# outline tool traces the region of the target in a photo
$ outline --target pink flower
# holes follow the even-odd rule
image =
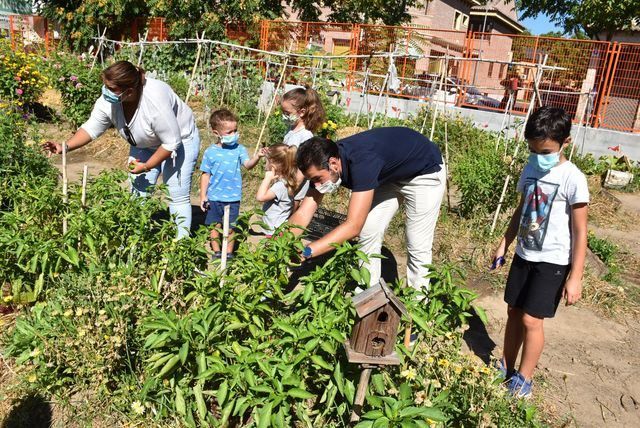
[[[21,81],[21,77],[17,76],[15,76],[15,80],[19,82]]]
[[[78,79],[78,77],[74,75],[72,75],[68,78],[72,81],[77,81]]]
[[[78,82],[75,86],[75,88],[81,88],[83,86],[82,83]]]
[[[61,82],[65,81],[65,78],[64,77],[60,77],[59,80]]]
[[[19,88],[17,90],[16,88],[16,93],[17,95],[21,95],[23,94],[23,90]]]

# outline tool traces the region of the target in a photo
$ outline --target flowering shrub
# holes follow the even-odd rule
[[[45,72],[46,65],[44,59],[35,54],[12,50],[9,42],[5,40],[0,40],[0,98],[6,102],[11,101],[17,106],[21,107],[37,101],[49,84],[49,80]]]
[[[64,53],[59,53],[53,60],[52,68],[54,72],[55,77],[53,82],[55,86],[61,93],[63,105],[63,112],[66,117],[74,126],[78,126],[84,122],[89,116],[96,100],[100,95],[100,90],[102,83],[99,76],[100,72],[98,68],[91,69],[91,62],[83,57]]]
[[[337,124],[331,120],[329,120],[323,123],[321,128],[318,132],[318,135],[322,137],[334,140],[336,135],[337,128]]]

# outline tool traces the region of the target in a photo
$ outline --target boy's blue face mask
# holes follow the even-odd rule
[[[114,92],[110,90],[104,85],[102,87],[102,95],[106,101],[113,104],[121,102],[121,96],[123,95],[118,95],[114,93]]]
[[[238,143],[239,139],[239,134],[240,133],[236,132],[234,134],[222,136],[220,138],[221,144],[229,146],[234,145]]]
[[[528,160],[532,167],[541,172],[545,173],[558,164],[560,160],[560,151],[555,153],[545,154],[541,154],[531,153]]]

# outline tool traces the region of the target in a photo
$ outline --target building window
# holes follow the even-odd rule
[[[506,64],[501,64],[500,67],[500,72],[498,77],[501,78],[506,77],[505,71],[506,67]]]
[[[488,73],[488,77],[492,78],[493,76],[494,67],[494,63],[492,62],[490,63],[489,64]]]
[[[424,14],[428,14],[429,6],[432,0],[424,0]]]
[[[468,26],[469,22],[469,16],[458,11],[455,11],[454,20],[454,29],[457,30],[466,30]]]

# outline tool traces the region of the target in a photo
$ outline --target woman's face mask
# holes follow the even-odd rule
[[[118,95],[109,89],[104,85],[102,87],[102,95],[104,99],[108,102],[112,104],[119,103],[122,101],[122,93]]]

